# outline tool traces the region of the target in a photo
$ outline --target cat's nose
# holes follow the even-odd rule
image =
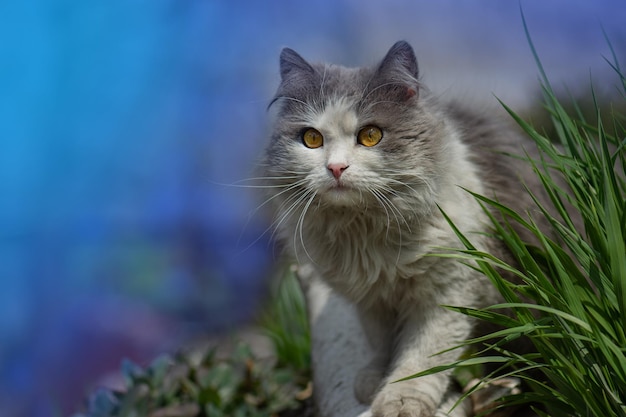
[[[327,167],[329,171],[331,171],[334,177],[338,180],[342,174],[349,166],[343,163],[329,163]]]

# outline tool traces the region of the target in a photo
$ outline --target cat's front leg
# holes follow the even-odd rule
[[[375,395],[382,383],[390,361],[391,351],[391,344],[393,337],[391,330],[393,327],[393,319],[385,310],[373,307],[364,308],[362,307],[357,307],[360,322],[367,339],[374,354],[368,365],[361,369],[359,371],[354,382],[354,391],[356,399],[364,404],[371,404]]]
[[[470,336],[471,324],[465,316],[435,306],[432,309],[417,311],[409,315],[400,330],[394,351],[392,363],[385,384],[375,397],[372,406],[372,417],[431,417],[435,415],[449,387],[451,373],[445,372],[400,382],[395,381],[432,367],[454,361],[461,352],[457,350],[438,355],[441,351],[455,346]]]

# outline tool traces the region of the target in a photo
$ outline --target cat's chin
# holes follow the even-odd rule
[[[359,191],[351,187],[343,186],[334,186],[324,191],[322,195],[324,201],[331,205],[343,207],[352,206],[358,205],[361,198]]]

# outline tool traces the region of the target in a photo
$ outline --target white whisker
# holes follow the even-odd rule
[[[379,191],[375,189],[370,189],[369,191],[375,198],[379,203],[385,212],[387,219],[386,237],[384,238],[388,239],[390,226],[390,221],[391,223],[389,212],[386,206],[385,202],[381,196]]]
[[[400,85],[402,84],[396,81],[392,81],[390,82],[384,83],[377,86],[371,90],[369,90],[365,96],[362,96],[361,101],[362,101],[366,100],[369,96],[371,94],[380,89],[390,85]],[[366,86],[369,86],[369,82],[368,80],[368,85]]]
[[[298,202],[298,196],[306,194],[306,190],[301,190],[300,192],[296,192],[285,199],[280,206],[281,209],[296,200],[286,212],[286,215],[275,220],[252,242],[242,251],[244,251],[250,248],[266,235],[271,230],[273,230],[269,240],[273,239],[275,234],[283,220],[288,216],[290,212]],[[304,178],[288,185],[278,193],[273,194],[254,209],[249,212],[247,220],[242,229],[246,227],[250,221],[258,211],[273,200],[290,191],[297,190],[307,182]]]
[[[396,259],[396,265],[399,263],[402,249],[402,228],[401,220],[407,228],[410,234],[410,227],[406,219],[402,213],[384,193],[385,189],[369,188],[370,191],[380,203],[387,215],[387,226],[386,239],[388,239],[391,225],[389,213],[393,215],[396,223],[399,242],[398,243],[398,251]]]
[[[324,86],[326,78],[328,67],[325,66],[324,68],[324,72],[323,73],[319,91],[320,97],[324,97]]]
[[[279,100],[286,100],[295,102],[300,104],[304,106],[307,110],[308,111],[314,113],[315,109],[311,104],[299,99],[293,97],[285,96],[279,96],[274,99],[274,101]]]
[[[299,234],[300,236],[300,242],[305,253],[309,260],[314,264],[316,263],[307,250],[306,245],[304,240],[303,229],[304,219],[313,200],[315,199],[317,192],[309,192],[311,195],[304,207],[300,215],[295,227],[294,234],[294,247],[296,247],[296,235]],[[297,259],[297,252],[296,257]]]
[[[294,194],[282,203],[278,210],[281,214],[277,220],[269,227],[275,228],[271,235],[272,240],[284,221],[289,218],[294,211],[306,198],[310,191],[305,189],[298,193]],[[289,204],[290,204],[288,208],[284,208]]]
[[[300,187],[306,184],[306,179],[301,179],[301,180],[291,184],[286,185],[286,188],[278,193],[273,194],[273,195],[268,198],[251,212],[252,215],[271,201],[276,198],[287,192],[291,191]],[[282,185],[281,188],[283,187]]]

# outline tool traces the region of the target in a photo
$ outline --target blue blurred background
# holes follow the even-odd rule
[[[110,0],[105,1],[33,0],[0,3],[0,370],[0,416],[7,417],[68,415],[78,407],[86,394],[117,369],[124,356],[145,364],[161,352],[174,350],[191,340],[231,330],[253,318],[262,302],[274,255],[263,232],[267,225],[260,216],[248,218],[258,203],[248,190],[218,185],[249,177],[269,129],[266,107],[278,83],[278,55],[282,46],[290,46],[309,59],[356,65],[376,63],[396,40],[406,39],[415,46],[424,82],[445,99],[457,98],[487,109],[496,95],[520,110],[531,104],[537,93],[537,71],[525,38],[518,2],[495,0],[384,1],[312,1]],[[626,0],[553,0],[549,2],[521,1],[533,40],[553,82],[574,87],[592,78],[599,86],[612,72],[601,56],[611,56],[602,32],[603,27],[619,55],[626,51]]]

